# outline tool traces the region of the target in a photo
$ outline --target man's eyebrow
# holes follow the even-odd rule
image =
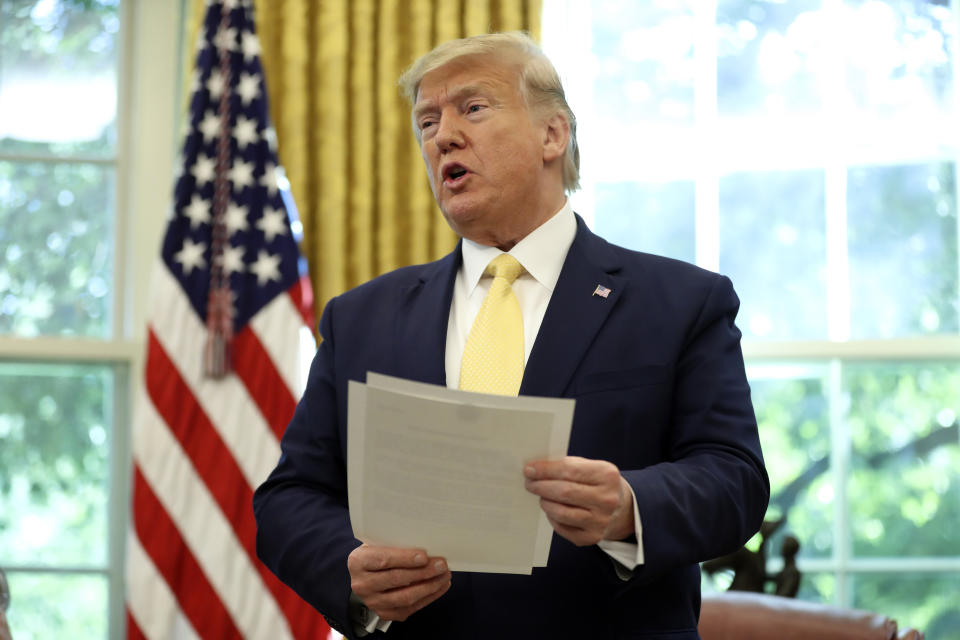
[[[484,83],[476,83],[474,84],[464,85],[456,88],[448,94],[446,100],[455,103],[476,95],[485,94],[489,92],[492,87]],[[437,101],[434,98],[416,103],[413,109],[414,117],[418,118],[424,114],[436,108]]]

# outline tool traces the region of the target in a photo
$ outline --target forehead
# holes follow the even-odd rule
[[[496,61],[480,60],[473,56],[454,60],[427,73],[422,78],[418,88],[415,107],[424,107],[446,99],[454,100],[467,95],[491,93],[504,98],[513,95],[520,96],[520,83],[519,70],[513,65],[509,65]]]

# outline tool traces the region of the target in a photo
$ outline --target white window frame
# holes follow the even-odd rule
[[[7,361],[108,365],[112,370],[114,379],[110,452],[107,558],[105,567],[21,565],[7,566],[8,572],[105,576],[108,581],[108,638],[124,639],[126,626],[124,564],[130,514],[130,433],[134,401],[141,387],[145,350],[146,313],[150,270],[158,258],[172,192],[182,87],[182,19],[187,1],[121,0],[120,13],[121,26],[117,42],[117,145],[115,157],[71,157],[68,161],[87,162],[115,168],[114,252],[113,271],[114,285],[111,335],[104,339],[0,336],[0,358]],[[0,153],[0,160],[58,162],[57,158]]]

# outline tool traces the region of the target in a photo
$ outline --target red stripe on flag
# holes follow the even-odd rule
[[[329,628],[321,615],[285,585],[256,557],[256,526],[252,509],[253,493],[239,467],[176,367],[151,329],[148,338],[148,358],[146,370],[146,387],[157,411],[180,443],[199,475],[231,525],[237,538],[286,618],[295,638],[325,637]],[[268,370],[279,380],[268,356],[248,326],[234,338],[235,369],[238,374],[244,370]],[[285,395],[289,398],[289,413],[283,421],[280,433],[292,415],[294,403],[289,390],[281,381],[279,389],[268,383],[269,393],[281,398]],[[235,341],[248,333],[262,353],[259,357],[253,348],[239,349],[245,340]],[[236,360],[240,351],[256,357],[241,364]],[[281,399],[279,411],[287,407]],[[264,374],[267,381],[272,377]]]
[[[316,327],[313,306],[314,300],[311,283],[309,279],[308,275],[303,275],[288,291],[294,305],[303,319],[305,325],[313,331]]]
[[[129,608],[126,608],[126,636],[127,640],[148,640],[137,624]]]
[[[296,408],[296,399],[286,383],[272,363],[271,357],[249,324],[233,337],[233,355],[234,371],[246,388],[251,397],[259,408],[264,418],[279,440],[282,436]]]
[[[134,465],[133,499],[134,507],[133,514],[134,526],[145,552],[149,555],[158,571],[165,579],[178,601],[183,612],[199,635],[206,638],[240,638],[241,634],[199,565],[185,543],[177,527],[153,492],[138,466]]]

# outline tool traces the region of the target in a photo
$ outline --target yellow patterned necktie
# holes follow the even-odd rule
[[[511,285],[523,270],[519,262],[508,254],[501,254],[491,261],[484,272],[488,275],[493,275],[494,279],[478,313],[467,339],[461,365],[459,389],[514,396],[518,395],[524,369],[524,341],[522,315],[519,303]]]

